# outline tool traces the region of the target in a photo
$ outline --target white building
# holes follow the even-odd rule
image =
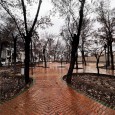
[[[3,66],[4,65],[11,64],[13,61],[13,57],[14,49],[12,48],[4,48],[2,51],[1,56]],[[16,62],[24,62],[25,57],[25,53],[24,49],[20,49],[20,51],[18,51],[16,59]],[[34,58],[34,61],[38,61],[38,56],[39,58],[38,53],[37,55],[34,51],[34,48],[32,52],[34,54],[32,54]],[[31,57],[31,56],[30,55],[30,57]]]

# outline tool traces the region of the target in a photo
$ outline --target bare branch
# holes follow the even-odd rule
[[[16,25],[17,29],[18,29],[19,33],[23,39],[23,36],[21,32],[19,27],[15,18],[12,14],[7,7],[6,8],[4,4],[1,3],[3,2],[0,2],[0,4],[3,8],[9,15],[13,20]]]
[[[39,13],[42,1],[43,0],[39,0],[39,2],[37,12],[32,26],[30,30],[29,34],[32,35],[32,32],[37,21],[37,20]]]
[[[24,22],[25,26],[26,36],[28,34],[27,21],[26,13],[26,9],[25,5],[24,0],[21,0],[22,4],[23,14],[24,18]]]

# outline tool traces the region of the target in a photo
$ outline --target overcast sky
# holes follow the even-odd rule
[[[40,30],[39,29],[40,33],[45,31],[58,34],[61,26],[64,24],[64,20],[60,17],[57,15],[54,17],[52,17],[52,22],[54,25],[45,30]],[[53,6],[51,2],[51,0],[42,0],[42,3],[40,11],[40,15],[43,16],[48,15],[49,11],[53,8]],[[115,0],[110,0],[111,2],[111,6],[112,8],[115,7]],[[36,7],[35,8],[36,10]]]
[[[61,26],[64,24],[64,20],[60,17],[57,15],[51,17],[52,22],[54,25],[44,30],[40,30],[40,32],[46,32],[44,31],[48,32],[58,34]],[[51,2],[51,0],[42,0],[42,3],[40,11],[40,16],[43,16],[44,14],[44,16],[49,14],[49,11],[52,10],[53,6]]]

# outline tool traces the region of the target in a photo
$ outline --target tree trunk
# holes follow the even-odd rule
[[[17,38],[14,38],[14,73],[16,73],[16,44]]]
[[[97,66],[97,70],[98,76],[100,74],[99,71],[99,65],[98,67],[99,61],[99,57],[97,57],[96,68]]]
[[[105,50],[105,58],[106,70],[107,68],[107,62],[106,51],[106,47]]]
[[[44,48],[43,51],[44,63],[45,68],[47,68],[46,56],[45,55],[46,50]]]
[[[86,0],[82,0],[81,2],[80,0],[81,4],[79,14],[80,17],[79,20],[78,30],[76,31],[78,31],[77,36],[75,33],[73,38],[72,45],[71,58],[69,70],[68,70],[66,82],[69,84],[71,84],[71,80],[74,67],[76,59],[76,53],[78,48],[79,42],[79,38],[81,33],[81,29],[83,20],[83,12],[85,1]]]
[[[114,70],[114,61],[113,56],[112,45],[112,41],[110,44],[110,50],[111,62],[111,69]]]
[[[83,39],[85,38],[82,38],[82,65],[83,63],[86,67],[86,62],[84,52],[84,43]]]
[[[61,58],[60,62],[61,60],[61,66],[62,68],[62,63],[63,59]]]
[[[67,79],[66,80],[69,85],[71,82],[71,78],[73,71],[76,60],[75,50],[74,52],[72,48],[71,55],[71,59],[69,69],[67,75]]]
[[[109,42],[107,45],[107,51],[108,49],[107,54],[107,66],[110,66],[110,61],[109,52],[110,54],[109,46]]]
[[[74,67],[76,60],[77,55],[76,57],[76,55],[78,47],[79,41],[79,40],[78,36],[74,34],[74,37],[72,38],[73,40],[71,45],[72,45],[71,57],[69,69],[67,75],[67,79],[66,80],[69,85],[71,83],[71,79]]]
[[[1,64],[2,58],[1,59],[2,50],[2,44],[0,40],[0,66],[2,66],[2,62]]]
[[[66,61],[66,65],[69,61],[70,63],[70,53],[68,53],[67,56]]]
[[[54,55],[54,63],[55,61],[55,53]]]
[[[32,39],[26,36],[25,41],[25,63],[24,61],[25,67],[24,75],[25,77],[25,82],[27,85],[30,81],[29,76],[29,70],[30,56],[30,39]]]
[[[46,56],[44,54],[44,63],[46,69],[47,67]]]
[[[33,56],[32,44],[32,40],[31,42],[31,73],[33,76],[33,67],[34,63]]]
[[[76,71],[78,68],[78,50],[76,53]]]
[[[84,50],[82,50],[82,62],[86,67],[86,62],[84,52]]]
[[[14,65],[14,75],[16,72],[16,47],[17,37],[14,37],[13,33],[12,35],[14,43],[14,53],[13,57]]]

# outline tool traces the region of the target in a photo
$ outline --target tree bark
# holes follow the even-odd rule
[[[69,69],[67,75],[67,79],[66,80],[69,85],[71,82],[71,78],[73,71],[76,60],[76,55],[79,42],[79,37],[74,34],[73,41],[72,42],[72,46],[71,57]]]
[[[113,56],[112,45],[112,41],[110,44],[110,50],[111,62],[111,69],[114,70],[114,61]]]
[[[106,47],[105,49],[105,63],[106,65],[105,64],[106,68],[107,70],[107,60],[106,51]]]
[[[109,47],[109,42],[107,45],[107,66],[110,66],[110,57],[109,56],[110,52]]]
[[[84,52],[84,38],[82,38],[82,52],[81,50],[82,54],[82,65],[83,63],[86,67],[86,62]]]
[[[99,57],[97,57],[96,68],[97,66],[97,70],[98,76],[100,74],[99,71],[99,65],[98,67],[99,61]]]
[[[78,50],[77,48],[76,57],[76,71],[78,68]]]
[[[71,53],[71,59],[69,69],[67,75],[67,79],[66,80],[69,85],[71,82],[71,78],[73,71],[76,60],[76,54],[75,50],[72,50]]]
[[[32,40],[31,43],[31,63],[30,61],[31,65],[31,73],[33,76],[33,68],[34,64],[33,53],[32,44]]]
[[[76,59],[76,53],[78,48],[79,42],[79,38],[81,33],[81,29],[83,20],[83,12],[85,1],[86,0],[82,0],[81,2],[80,0],[81,4],[79,14],[80,18],[79,19],[78,32],[76,36],[74,33],[73,42],[72,40],[72,45],[71,58],[69,69],[67,75],[66,83],[67,82],[69,84],[71,84],[71,80],[74,67]]]
[[[2,62],[1,64],[2,58],[1,59],[2,50],[2,44],[0,39],[0,66],[2,66]]]
[[[43,49],[43,53],[44,63],[45,68],[47,68],[46,56],[45,55],[46,49]]]
[[[25,82],[27,85],[30,81],[29,74],[29,70],[30,56],[30,40],[31,38],[27,36],[25,36],[25,63],[24,61],[25,67],[24,73],[25,77]]]
[[[14,73],[16,73],[16,44],[17,38],[14,38]]]
[[[16,47],[17,37],[14,37],[13,33],[12,35],[14,43],[14,53],[13,57],[14,61],[14,73],[16,73]]]
[[[55,61],[55,57],[56,57],[54,53],[54,63]]]
[[[82,65],[83,63],[86,67],[86,62],[84,53],[84,49],[82,49]]]

